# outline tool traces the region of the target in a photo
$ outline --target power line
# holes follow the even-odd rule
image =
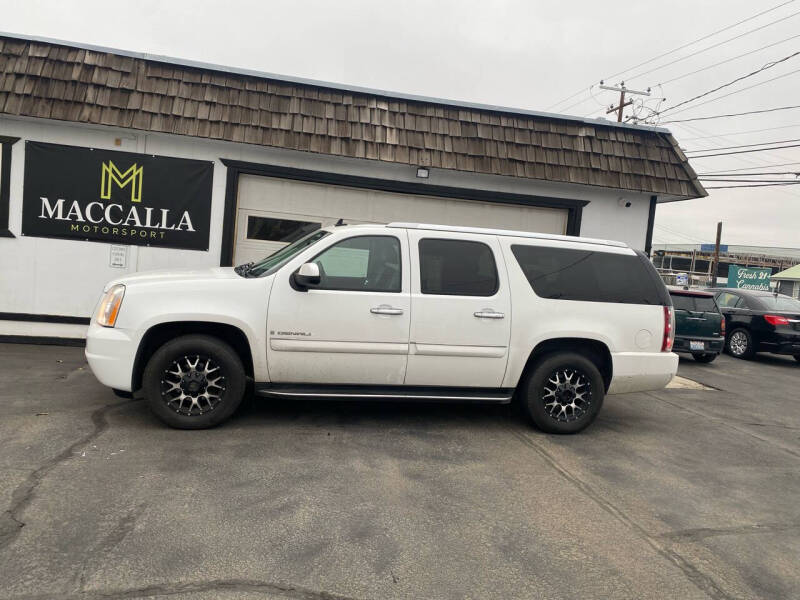
[[[798,34],[784,39],[755,49],[738,55],[712,64],[707,66],[673,78],[662,82],[656,85],[662,86],[685,78],[690,76],[733,61],[743,57],[751,55],[761,51],[781,44],[796,38],[800,37],[800,34]]]
[[[784,162],[787,160],[783,155],[775,153],[765,152],[758,154],[735,155],[728,158],[741,163],[745,163],[756,166],[751,168],[756,168],[761,169],[774,167],[776,162]],[[676,125],[697,135],[702,134],[708,135],[711,133],[701,128],[696,124],[683,123]],[[715,136],[723,143],[735,143],[734,139],[721,136]],[[795,196],[800,196],[787,191],[779,190],[779,193]],[[715,147],[709,147],[707,152],[715,152]],[[708,161],[712,158],[701,159],[698,161]],[[719,161],[716,157],[714,160]]]
[[[761,165],[752,167],[748,167],[736,169],[729,169],[718,171],[710,171],[703,173],[707,175],[717,173],[725,173],[746,171],[759,168],[772,167],[776,167],[794,165],[800,165],[800,162],[789,162],[787,163],[783,163],[768,165]]]
[[[666,108],[659,112],[663,115],[666,112],[694,101],[701,98],[709,95],[743,80],[754,76],[764,71],[772,68],[799,55],[800,55],[800,50],[777,60],[767,63],[760,68],[749,73],[734,79],[717,87],[674,105]],[[762,84],[767,82],[761,82]]]
[[[800,147],[800,144],[795,144],[791,145],[778,147],[761,148],[742,150],[731,152],[718,153],[692,156],[691,158],[695,159],[718,156],[725,156],[737,154],[766,151],[771,151],[787,149],[791,148]]]
[[[707,182],[730,182],[743,183],[747,182],[758,183],[800,183],[800,182],[788,181],[784,179],[771,180],[763,179],[747,179],[725,178],[710,178],[700,177],[699,180]]]
[[[789,0],[742,20],[706,35],[691,42],[687,43],[619,72],[608,77],[605,79],[612,79],[630,71],[686,48],[737,26],[789,4],[795,0]],[[799,13],[793,13],[793,14],[763,26],[761,28],[768,26],[795,15]],[[743,35],[757,30],[752,30],[741,35]]]
[[[684,154],[685,153],[705,152],[709,150],[724,150],[735,149],[758,146],[762,146],[774,144],[780,144],[796,142],[800,142],[800,138],[796,138],[794,139],[784,140],[750,144],[746,144],[734,146],[724,147],[717,147],[693,150],[684,150]],[[720,135],[715,137],[721,137]]]
[[[688,110],[692,110],[699,107],[728,97],[760,86],[792,75],[800,72],[800,69],[798,69],[772,78],[752,85],[747,87],[736,90],[715,98],[713,98],[699,104],[679,110],[675,114],[679,114]]]
[[[783,183],[777,183],[755,184],[734,185],[718,186],[703,186],[705,190],[714,189],[749,188],[762,187],[789,186],[796,185],[800,185],[800,182],[787,182]]]
[[[689,138],[682,138],[683,142],[715,138],[720,138],[753,133],[757,133],[800,127],[800,123],[795,123],[797,124],[786,125],[768,128],[730,132],[726,132],[722,134],[712,135],[707,135]]]
[[[631,76],[627,79],[635,79],[672,65],[689,59],[708,51],[764,29],[798,15],[799,11],[786,16],[756,28],[749,30],[731,38],[696,51],[691,54],[671,61]]]
[[[737,173],[729,172],[734,170],[730,170],[727,172],[715,172],[699,173],[698,176],[700,179],[721,177],[743,177],[756,176],[779,175],[789,175],[800,176],[800,171],[777,171],[759,172]]]
[[[605,79],[611,79],[621,74],[659,59],[709,38],[763,15],[776,10],[786,5],[793,3],[796,0],[788,0],[754,15],[706,35],[691,42],[685,44],[674,49],[643,62],[617,74],[611,76]],[[584,92],[586,88],[581,88],[580,90],[553,104],[544,109],[547,111],[550,110]]]
[[[741,116],[755,114],[759,114],[800,108],[800,105],[793,105],[791,106],[779,107],[768,109],[764,109],[739,113],[732,113],[708,116],[691,118],[686,119],[665,121],[660,124],[681,123],[702,120],[707,120],[721,118]]]

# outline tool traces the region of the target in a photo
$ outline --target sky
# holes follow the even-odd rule
[[[800,51],[800,0],[757,2],[738,0],[646,0],[614,6],[594,0],[401,0],[302,0],[280,1],[139,0],[129,3],[88,0],[0,0],[0,30],[60,39],[397,92],[582,116],[605,117],[605,108],[619,97],[597,87],[600,81],[652,92],[635,111],[639,116],[677,104]],[[709,190],[708,198],[664,204],[658,206],[654,235],[654,243],[713,242],[718,220],[723,222],[723,243],[800,247],[800,186]],[[800,104],[800,54],[754,76],[661,115],[661,121],[713,116]],[[800,138],[800,108],[753,115],[664,124],[688,153]],[[696,172],[800,171],[800,147],[690,160]],[[764,11],[769,12],[700,41],[696,40]],[[717,181],[706,186],[737,185]]]

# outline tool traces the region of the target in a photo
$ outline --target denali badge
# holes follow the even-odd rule
[[[298,336],[309,337],[312,335],[311,332],[293,331],[277,331],[271,330],[269,335],[288,336]]]

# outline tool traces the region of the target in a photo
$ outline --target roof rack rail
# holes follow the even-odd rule
[[[628,248],[628,244],[619,241],[563,235],[500,229],[432,224],[401,222],[388,223],[387,227],[395,228],[416,229],[436,231],[442,231],[466,233],[473,233],[489,235],[497,235],[572,242]]]

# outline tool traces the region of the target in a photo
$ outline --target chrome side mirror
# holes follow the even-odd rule
[[[293,281],[298,289],[304,290],[310,287],[313,287],[320,284],[321,280],[319,265],[310,261],[309,263],[304,263],[293,275]]]

